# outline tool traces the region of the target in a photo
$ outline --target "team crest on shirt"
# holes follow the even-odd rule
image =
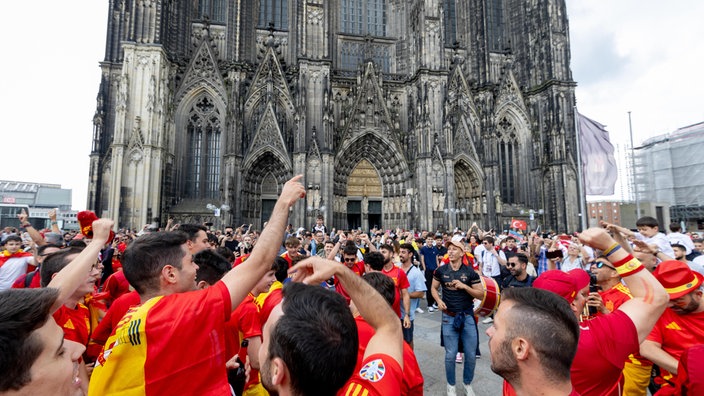
[[[384,377],[386,369],[384,364],[381,359],[376,359],[369,362],[362,367],[359,373],[360,377],[367,380],[371,382],[378,382]]]
[[[467,275],[463,274],[460,277],[460,281],[464,283],[466,283],[468,279]]]

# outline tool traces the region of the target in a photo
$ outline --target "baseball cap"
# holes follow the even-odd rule
[[[533,287],[546,290],[551,291],[561,296],[566,299],[568,303],[572,303],[576,297],[577,293],[587,286],[590,280],[589,274],[585,271],[581,269],[574,269],[568,272],[558,270],[549,270],[542,273],[533,283]]]
[[[448,247],[451,245],[454,245],[460,248],[460,249],[464,249],[463,237],[460,235],[454,235],[450,241],[446,242],[445,246]]]
[[[669,260],[660,263],[656,268],[653,274],[657,280],[661,283],[669,295],[671,300],[679,298],[687,294],[701,286],[704,281],[704,276],[698,272],[692,271],[686,263],[676,260]]]

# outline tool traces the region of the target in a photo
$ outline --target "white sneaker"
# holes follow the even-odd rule
[[[449,385],[448,383],[447,388],[447,396],[456,396],[456,390],[454,385]]]
[[[417,313],[424,313],[424,310],[422,308],[418,307],[415,311]]]
[[[475,394],[470,384],[465,384],[463,385],[464,387],[465,395],[468,396],[475,396]]]
[[[456,363],[461,363],[462,361],[462,353],[458,352],[456,356]]]
[[[493,323],[493,318],[489,317],[485,318],[482,322],[484,324],[489,324]]]
[[[430,312],[431,313],[436,311],[438,309],[433,306],[429,306],[431,307],[428,307],[428,312]]]

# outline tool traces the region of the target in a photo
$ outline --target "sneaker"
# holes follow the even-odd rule
[[[470,384],[465,384],[463,385],[464,387],[465,395],[468,396],[475,396],[475,394]]]
[[[437,303],[435,303],[431,306],[436,310],[438,309],[438,307]]]
[[[428,312],[430,312],[431,313],[436,311],[437,309],[437,308],[433,306],[429,306],[431,307],[428,307]]]
[[[456,356],[456,363],[461,363],[462,361],[462,353],[458,352]]]
[[[448,383],[447,388],[447,396],[456,396],[456,390],[454,385],[449,385]]]
[[[480,359],[481,358],[481,354],[476,354],[476,359]]]
[[[415,311],[417,313],[424,313],[424,310],[422,308],[418,307]]]
[[[493,323],[493,318],[489,317],[485,318],[482,322],[484,324],[489,324]]]

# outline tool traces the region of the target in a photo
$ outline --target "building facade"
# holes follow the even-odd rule
[[[635,147],[634,166],[636,189],[640,202],[657,202],[662,203],[656,208],[663,217],[668,216],[673,221],[682,222],[687,230],[704,230],[704,158],[702,154],[704,150],[704,122],[695,124],[680,128],[675,131],[648,139],[639,147]],[[669,213],[661,213],[666,210],[669,204]]]
[[[16,215],[24,209],[28,215],[28,221],[37,229],[51,228],[51,223],[49,215],[49,210],[57,209],[57,220],[59,227],[63,230],[76,230],[80,228],[77,219],[77,211],[72,210],[72,190],[63,188],[56,184],[0,180],[0,223],[2,227],[8,226],[19,227],[19,221]]]
[[[106,49],[94,123],[88,208],[116,219],[121,226],[136,227],[171,216],[180,222],[214,221],[217,213],[222,223],[263,225],[286,179],[302,173],[308,194],[304,205],[295,206],[289,222],[309,227],[318,213],[324,215],[329,228],[468,228],[475,221],[485,229],[501,229],[513,219],[542,210],[541,228],[572,232],[579,226],[574,117],[574,82],[571,75],[568,21],[564,1],[474,0],[294,0],[226,1],[110,0]]]

